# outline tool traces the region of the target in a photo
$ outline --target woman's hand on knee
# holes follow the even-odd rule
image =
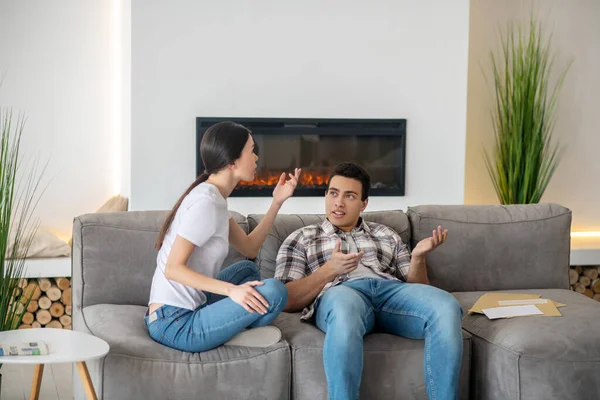
[[[265,284],[263,282],[257,281],[251,281],[231,288],[228,295],[233,301],[240,305],[250,313],[257,312],[263,315],[267,314],[267,309],[269,305],[265,298],[253,287]]]

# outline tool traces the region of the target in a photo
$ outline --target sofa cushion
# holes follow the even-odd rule
[[[91,333],[107,341],[111,347],[102,367],[103,380],[107,380],[112,383],[104,389],[104,398],[115,399],[148,398],[197,398],[200,392],[202,398],[279,399],[287,399],[289,395],[290,363],[290,354],[288,344],[282,341],[272,346],[264,348],[255,348],[226,345],[203,353],[187,353],[164,346],[152,340],[149,336],[143,319],[146,306],[100,304],[83,308],[84,320]]]
[[[600,390],[600,348],[596,333],[600,331],[600,303],[573,291],[558,289],[502,291],[508,293],[512,292],[536,294],[568,305],[559,309],[564,316],[560,317],[528,316],[508,319],[490,320],[485,316],[478,314],[465,315],[462,327],[473,336],[473,361],[472,368],[475,399],[596,399]],[[464,309],[469,309],[484,292],[467,292],[463,293],[453,293]]]
[[[515,289],[539,289],[548,288],[569,289],[568,271],[570,250],[570,236],[571,210],[555,204],[525,205],[493,206],[420,206],[408,208],[407,214],[410,220],[412,245],[431,235],[438,225],[442,225],[449,231],[446,243],[427,256],[428,275],[432,284],[450,292]]]
[[[275,271],[277,254],[284,240],[292,233],[296,230],[308,225],[320,223],[325,219],[325,214],[296,214],[292,215],[278,215],[269,234],[259,251],[256,262],[261,272],[261,277],[264,279],[273,277]],[[408,218],[403,211],[384,211],[380,212],[366,212],[361,215],[367,221],[384,224],[396,231],[405,243],[409,244],[410,240],[410,230]],[[256,227],[265,216],[251,213],[248,217],[248,224],[250,232]]]
[[[404,338],[389,334],[379,333],[372,333],[365,336],[364,343],[364,366],[360,394],[361,399],[390,399],[394,398],[413,399],[428,399],[424,379],[424,341]],[[300,400],[327,399],[327,386],[323,364],[322,353],[325,334],[313,324],[300,321],[300,313],[282,313],[274,322],[292,348],[292,398]],[[469,369],[471,353],[470,334],[463,330],[463,361],[460,380],[460,399],[469,399]]]

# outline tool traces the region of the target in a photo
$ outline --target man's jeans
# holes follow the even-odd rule
[[[462,357],[462,334],[461,329],[462,309],[454,297],[447,292],[432,286],[380,279],[367,278],[346,282],[327,290],[319,300],[316,306],[316,325],[326,333],[323,352],[325,369],[330,400],[357,399],[359,391],[363,366],[363,336],[373,330],[397,335],[412,339],[425,339],[424,358],[424,372],[427,391],[430,400],[448,399],[458,399],[459,374]],[[398,379],[390,375],[390,379]]]
[[[254,288],[264,296],[269,305],[266,315],[249,312],[228,297],[207,293],[207,302],[195,310],[190,310],[168,305],[161,306],[154,312],[144,318],[148,328],[150,336],[156,341],[169,347],[188,352],[202,352],[220,346],[248,327],[256,327],[269,325],[279,314],[287,303],[287,289],[282,282],[274,279],[265,279],[263,285]],[[218,275],[218,279],[238,285],[250,281],[260,280],[260,274],[255,264],[249,261],[241,261],[222,270]]]

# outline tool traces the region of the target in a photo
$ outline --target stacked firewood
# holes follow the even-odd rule
[[[25,294],[25,298],[30,299],[25,312],[19,329],[36,328],[48,328],[71,329],[72,320],[71,315],[72,312],[71,307],[72,302],[71,295],[71,283],[68,277],[56,278],[20,279],[19,286],[16,290],[15,296],[19,296],[23,291]]]
[[[600,301],[600,266],[572,266],[569,271],[570,275],[570,281],[571,289],[585,295],[598,301]]]

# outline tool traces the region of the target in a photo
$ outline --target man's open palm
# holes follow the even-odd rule
[[[434,230],[431,237],[422,240],[417,244],[413,250],[412,254],[413,256],[422,257],[429,253],[442,244],[446,241],[448,230],[442,230],[442,226],[438,226],[437,230]]]

